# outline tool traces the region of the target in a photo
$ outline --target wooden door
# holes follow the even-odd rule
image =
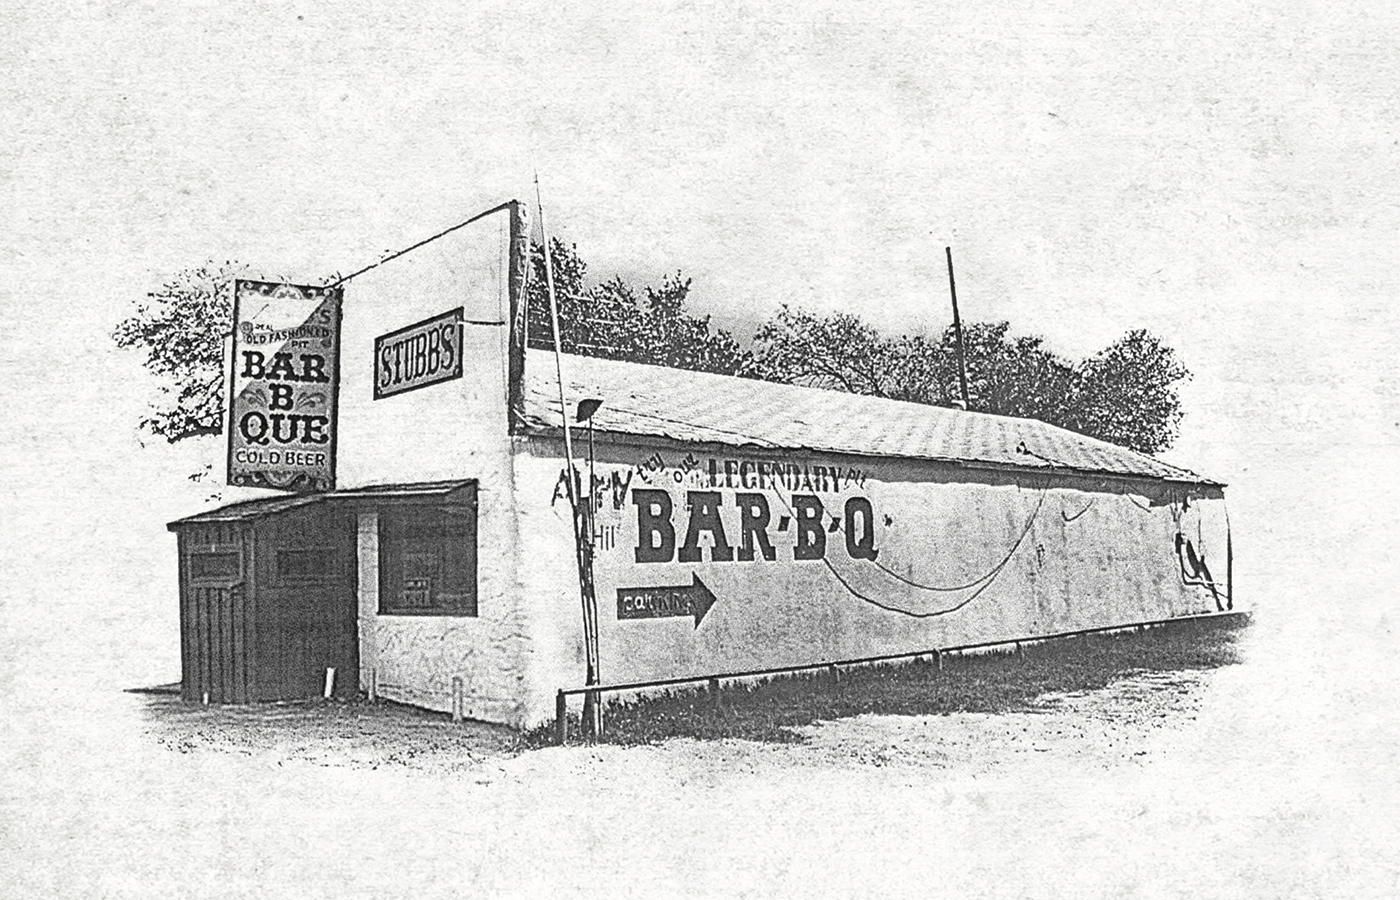
[[[322,503],[262,520],[257,527],[255,559],[257,627],[257,656],[253,681],[255,698],[264,701],[322,697],[327,669],[334,668],[334,694],[341,699],[353,698],[358,693],[358,655],[356,549],[353,514]]]
[[[192,525],[179,534],[181,617],[182,697],[187,700],[220,703],[245,703],[250,699],[248,663],[252,618],[248,609],[245,577],[249,552],[242,523],[216,522]]]

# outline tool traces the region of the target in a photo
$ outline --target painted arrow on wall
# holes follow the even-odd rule
[[[618,588],[617,593],[617,616],[618,620],[693,616],[696,629],[717,599],[707,586],[699,579],[698,575],[692,574],[692,583],[687,585],[627,588]]]

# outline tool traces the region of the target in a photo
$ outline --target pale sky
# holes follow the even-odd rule
[[[941,329],[949,316],[942,247],[953,245],[965,319],[1006,319],[1071,357],[1093,352],[1130,328],[1146,327],[1170,342],[1197,376],[1185,391],[1187,418],[1173,461],[1244,488],[1261,465],[1273,475],[1255,491],[1281,492],[1303,462],[1393,454],[1400,417],[1388,352],[1397,329],[1400,151],[1399,14],[1373,3],[1061,3],[1027,12],[978,4],[548,4],[237,4],[11,7],[3,31],[6,212],[1,256],[7,445],[44,452],[7,452],[22,483],[72,483],[74,467],[110,478],[102,440],[136,453],[132,427],[150,390],[133,356],[114,352],[107,334],[138,298],[174,270],[212,257],[241,259],[270,274],[315,280],[356,267],[509,197],[530,197],[538,170],[552,231],[577,245],[595,274],[653,279],[678,268],[695,279],[694,306],[744,330],[786,302],[822,311],[850,310],[891,329]]]

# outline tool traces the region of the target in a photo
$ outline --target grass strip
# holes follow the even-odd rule
[[[766,742],[795,742],[804,739],[792,729],[822,721],[868,714],[895,715],[936,715],[963,712],[999,713],[1029,710],[1036,699],[1049,694],[1096,690],[1130,674],[1217,668],[1239,662],[1239,639],[1248,622],[1245,618],[1173,623],[1139,632],[1093,634],[1022,646],[1022,652],[1002,650],[965,655],[945,654],[942,670],[931,660],[842,668],[837,677],[828,672],[810,672],[725,684],[716,692],[689,687],[629,698],[605,698],[603,742],[624,745],[650,744],[672,738],[739,739]],[[554,744],[553,723],[522,735],[526,747]],[[580,734],[577,714],[571,714],[569,728],[573,741]]]

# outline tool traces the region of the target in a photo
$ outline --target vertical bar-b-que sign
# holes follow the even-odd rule
[[[342,289],[245,280],[234,283],[234,319],[233,356],[229,383],[228,484],[312,493],[335,489],[335,452]]]

